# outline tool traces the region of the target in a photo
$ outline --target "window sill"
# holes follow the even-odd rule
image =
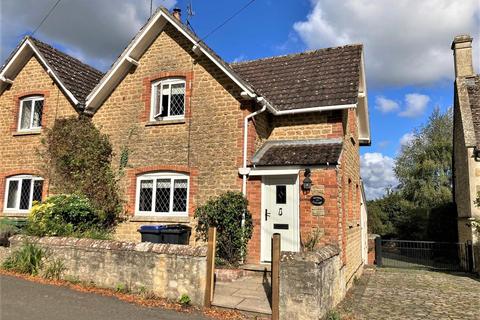
[[[28,215],[28,211],[27,213],[17,212],[3,212],[3,216],[6,217],[13,217],[26,218]]]
[[[171,119],[173,120],[169,120],[151,121],[147,122],[145,126],[153,126],[170,125],[179,124],[183,124],[185,123],[185,119]]]
[[[36,135],[40,135],[42,132],[41,128],[40,130],[23,131],[18,131],[13,133],[13,136],[23,136]]]
[[[138,215],[130,218],[129,221],[134,222],[172,222],[185,223],[189,223],[191,219],[187,216],[142,216]]]

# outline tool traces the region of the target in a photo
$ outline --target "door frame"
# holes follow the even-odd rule
[[[265,223],[263,213],[266,208],[266,194],[265,189],[266,179],[271,178],[278,177],[295,176],[295,182],[293,186],[294,194],[294,205],[293,203],[294,211],[294,225],[293,223],[294,231],[294,236],[296,239],[296,251],[299,252],[300,250],[300,198],[299,177],[298,170],[296,170],[296,173],[288,172],[272,172],[272,174],[262,175],[261,192],[261,201],[260,222],[261,220],[260,229],[260,263],[271,263],[269,262],[264,262],[262,259],[264,255],[264,248],[263,244],[264,234],[264,225]]]

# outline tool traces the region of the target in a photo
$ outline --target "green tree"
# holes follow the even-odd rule
[[[425,208],[431,208],[439,206],[452,201],[452,154],[453,146],[452,142],[453,122],[453,116],[451,108],[445,113],[441,113],[439,109],[435,108],[427,123],[415,131],[411,142],[403,146],[399,155],[396,160],[394,171],[400,183],[399,188],[405,200],[412,202],[416,207]]]

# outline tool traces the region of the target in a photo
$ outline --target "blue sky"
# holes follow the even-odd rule
[[[474,37],[475,62],[477,73],[480,42],[479,4],[477,0],[343,0],[292,0],[286,1],[256,0],[244,11],[206,39],[207,43],[227,61],[241,61],[351,43],[363,43],[365,48],[367,82],[373,145],[362,149],[362,172],[369,199],[381,196],[385,188],[396,183],[392,170],[395,156],[414,128],[424,123],[435,106],[445,110],[453,104],[453,61],[450,44],[456,34],[469,33]],[[100,69],[105,71],[143,24],[149,14],[150,0],[63,0],[35,36]],[[18,0],[0,2],[0,60],[4,60],[24,35],[29,34],[38,24],[56,0]],[[195,32],[202,38],[249,1],[191,0],[195,16],[190,20]],[[154,6],[163,5],[169,8],[180,6],[185,19],[188,0],[154,0]]]

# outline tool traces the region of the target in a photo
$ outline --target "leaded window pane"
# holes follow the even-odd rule
[[[183,115],[184,113],[185,88],[185,84],[184,83],[181,83],[177,84],[172,84],[171,89],[170,115],[173,116]]]
[[[22,108],[20,127],[22,129],[29,129],[30,127],[32,107],[32,101],[30,100],[25,100],[27,101],[23,101],[21,110]]]
[[[34,103],[34,107],[33,122],[32,127],[41,127],[42,115],[43,109],[43,105],[44,101],[42,100],[36,100]]]
[[[139,211],[151,211],[152,209],[153,193],[153,180],[143,180],[140,182],[140,186],[139,207]]]
[[[41,202],[42,200],[42,194],[43,184],[43,180],[35,180],[34,183],[33,187],[33,191],[32,202],[36,201],[37,202]]]
[[[19,209],[22,210],[27,210],[29,209],[31,204],[30,199],[30,194],[32,182],[32,179],[23,179],[22,182]]]
[[[16,201],[18,193],[19,185],[19,181],[17,180],[13,180],[9,181],[8,193],[7,202],[7,208],[15,208],[16,206]]]
[[[176,212],[185,212],[187,207],[187,198],[188,180],[184,179],[178,179],[174,181],[173,207],[173,211]]]
[[[170,208],[170,197],[171,183],[170,179],[158,179],[157,181],[156,194],[156,198],[155,211],[158,212],[169,212]]]

